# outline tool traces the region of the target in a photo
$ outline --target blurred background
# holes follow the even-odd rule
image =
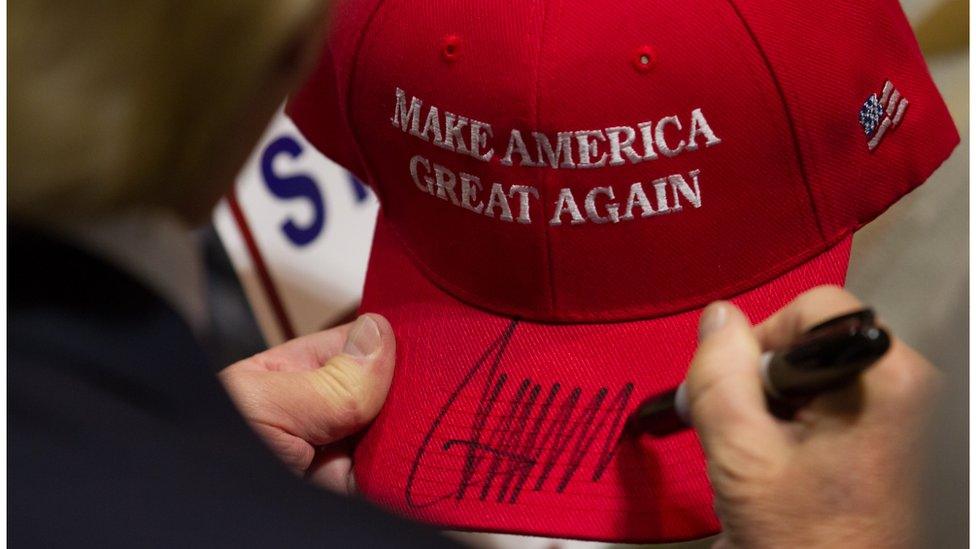
[[[911,20],[934,77],[948,105],[963,141],[946,163],[927,182],[855,236],[847,288],[875,307],[896,333],[946,372],[947,392],[935,414],[937,428],[933,430],[931,461],[924,475],[930,488],[925,500],[918,503],[926,510],[929,547],[962,547],[968,540],[968,395],[969,317],[968,269],[969,139],[969,8],[966,0],[902,0],[903,7]],[[211,227],[201,233],[207,248],[209,298],[214,324],[212,350],[218,364],[226,365],[264,349],[266,345],[217,232]],[[483,546],[516,546],[553,547],[553,541],[485,537]],[[669,546],[674,547],[708,547],[709,541]],[[594,544],[558,543],[555,547],[588,547]]]
[[[918,504],[926,511],[928,537],[926,547],[963,547],[968,545],[968,483],[969,294],[968,215],[969,193],[969,8],[967,0],[902,0],[903,7],[911,20],[933,76],[953,116],[962,139],[960,146],[931,179],[855,236],[847,287],[878,309],[884,319],[896,333],[946,373],[946,392],[936,415],[931,440],[930,464],[924,474],[928,488],[925,499]]]

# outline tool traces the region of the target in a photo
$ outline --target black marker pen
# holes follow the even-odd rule
[[[886,331],[875,324],[875,317],[872,309],[864,309],[828,320],[808,330],[787,349],[765,353],[762,358],[761,373],[764,391],[771,412],[782,418],[788,418],[815,396],[841,387],[850,383],[885,354],[890,346],[890,339]],[[646,432],[655,436],[664,436],[689,427],[689,407],[685,386],[683,382],[678,388],[645,400],[630,417],[625,432],[636,433]]]

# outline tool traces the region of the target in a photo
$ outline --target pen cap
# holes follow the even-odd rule
[[[873,314],[858,312],[817,327],[802,336],[788,351],[771,354],[764,371],[766,385],[771,395],[783,399],[811,397],[842,386],[849,383],[881,357],[890,348],[890,338],[886,331],[873,323]]]

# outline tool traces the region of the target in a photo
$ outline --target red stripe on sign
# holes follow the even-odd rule
[[[295,332],[286,313],[282,301],[258,247],[243,211],[237,199],[236,188],[227,193],[226,198],[234,219],[240,230],[257,273],[258,277],[279,327],[285,338],[289,340],[295,338]]]

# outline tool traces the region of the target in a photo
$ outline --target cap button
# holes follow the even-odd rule
[[[632,57],[632,64],[638,72],[647,73],[654,67],[657,61],[657,53],[653,46],[647,45],[637,47]]]
[[[459,36],[452,34],[444,37],[442,42],[441,55],[444,61],[451,63],[457,60],[459,56],[461,40]]]

